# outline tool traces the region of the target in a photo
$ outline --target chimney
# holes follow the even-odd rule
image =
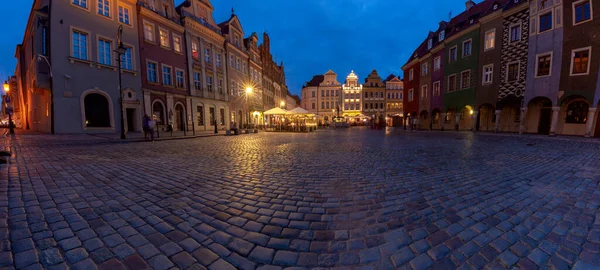
[[[474,5],[475,7],[475,3],[471,0],[468,0],[465,4],[466,8],[466,12],[467,11],[473,7]]]

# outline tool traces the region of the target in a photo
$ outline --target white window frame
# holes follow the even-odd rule
[[[465,70],[460,73],[460,80],[459,87],[460,85],[460,90],[468,89],[471,88],[471,78],[472,74],[470,68],[469,70]],[[469,76],[468,79],[469,81],[467,86],[465,87],[463,87],[463,74],[469,72]]]
[[[114,44],[114,40],[106,38],[102,36],[97,36],[96,40],[97,62],[98,64],[106,66],[113,66],[113,56],[114,58],[113,52]],[[105,59],[101,59],[100,54],[101,53],[100,48],[100,43],[101,41],[108,42],[110,47],[109,50],[109,54],[110,54],[106,60],[106,57],[105,55]],[[103,62],[105,63],[100,62],[107,60],[110,62],[109,63]]]
[[[509,80],[509,69],[510,65],[515,64],[515,63],[518,65],[517,72],[516,80],[514,81],[518,81],[520,76],[520,60],[515,60],[517,61],[508,62],[506,65],[505,73],[506,81],[507,83],[514,82]]]
[[[175,52],[179,53],[183,53],[182,48],[182,37],[180,35],[172,33],[173,44],[173,48]],[[176,43],[176,39],[180,40],[178,41],[180,42]]]
[[[496,33],[496,28],[489,30],[485,32],[484,37],[484,51],[486,51],[493,50],[495,47],[496,41],[495,43]],[[489,47],[488,46],[488,42],[487,37],[489,33],[493,33],[493,40],[492,38],[493,45]]]
[[[70,49],[71,53],[70,56],[76,59],[78,59],[86,61],[91,61],[90,48],[90,39],[91,37],[89,32],[81,29],[75,28],[71,28],[70,35]],[[75,55],[73,39],[73,34],[74,32],[78,32],[81,36],[82,34],[86,35],[86,49],[85,47],[86,58],[84,59],[80,57],[76,57]],[[82,50],[80,48],[79,54],[81,55]],[[81,48],[81,44],[79,44],[80,46]]]
[[[426,62],[421,65],[422,71],[421,77],[422,76],[426,76],[428,73],[428,62]]]
[[[482,71],[482,85],[488,85],[493,83],[494,64],[488,64],[488,65],[484,65]],[[486,74],[487,76],[486,69],[486,68],[490,68],[489,76],[489,80],[486,80]]]
[[[412,81],[414,78],[414,70],[412,67],[409,71],[409,81]]]
[[[592,60],[592,48],[593,47],[589,46],[588,47],[578,48],[579,49],[574,49],[571,51],[570,62],[571,62],[570,67],[570,76],[582,76],[589,75],[590,71],[590,67]],[[588,56],[587,71],[584,73],[573,73],[573,68],[575,52],[588,51]]]
[[[145,20],[143,22],[143,28],[144,40],[147,41],[154,43],[156,42],[156,29],[154,24]],[[151,26],[152,28],[151,39],[148,39],[146,31],[146,26]]]
[[[170,31],[165,28],[161,27],[159,27],[159,43],[161,47],[165,48],[170,49],[171,46],[170,41]],[[166,41],[166,45],[163,44],[163,38],[162,34],[163,32],[166,33],[166,38],[165,36]]]
[[[206,84],[208,92],[214,92],[213,83],[214,85],[214,77],[212,76],[206,76]]]
[[[438,37],[439,41],[443,41],[445,38],[445,30],[443,30],[439,33]]]
[[[428,86],[429,85],[424,85],[422,86],[421,87],[421,99],[425,99],[427,98]]]
[[[71,5],[72,5],[79,8],[84,9],[84,10],[89,11],[90,4],[90,0],[70,0]],[[85,6],[82,6],[81,3],[83,1],[85,1]],[[74,3],[76,1],[79,3]]]
[[[158,62],[146,59],[146,79],[148,83],[155,84],[160,84],[160,76],[159,69],[158,71],[159,66]],[[150,70],[149,65],[150,63],[155,64],[155,75],[156,81],[154,82],[149,80],[150,78],[149,73],[150,75]]]
[[[175,68],[175,87],[181,89],[185,89],[185,71],[183,69]],[[181,75],[182,80],[182,84],[181,86],[177,85],[179,84],[178,79],[178,72],[181,72],[182,76]]]
[[[190,45],[191,55],[194,60],[195,59],[199,59],[200,45],[197,41],[191,41],[191,47]],[[196,56],[194,56],[194,46],[196,50]]]
[[[458,60],[458,47],[459,46],[455,45],[451,47],[450,46],[448,53],[448,62],[450,63],[454,62]],[[454,49],[456,53],[454,60],[452,60],[452,50]]]
[[[439,81],[437,81],[433,83],[432,96],[440,96],[441,88],[441,82]],[[437,92],[436,89],[436,85],[437,87]]]
[[[554,59],[553,58],[553,51],[551,51],[549,52],[541,53],[536,55],[535,61],[534,74],[534,78],[539,78],[548,77],[552,75],[552,67]],[[550,66],[549,73],[548,75],[544,75],[538,76],[538,70],[539,58],[542,57],[550,55]]]
[[[132,26],[133,16],[131,15],[133,15],[131,6],[125,4],[121,2],[118,2],[117,7],[117,15],[119,23],[130,26]],[[124,8],[123,9],[128,11],[129,19],[129,23],[122,21],[121,22],[120,13],[120,8]],[[123,16],[124,18],[124,15]]]
[[[112,19],[112,2],[111,0],[100,0],[96,0],[96,14],[101,16],[105,18]],[[101,1],[104,3],[104,1],[108,4],[108,16],[100,13],[100,9],[99,4]],[[105,5],[103,3],[103,8],[104,6]],[[104,12],[104,9],[103,10]]]
[[[473,51],[473,44],[472,39],[467,39],[462,42],[462,51],[461,49],[462,54],[462,58],[464,58],[472,55]],[[468,55],[465,55],[465,43],[470,43],[470,51]]]
[[[428,41],[428,49],[431,49],[432,47],[433,41],[434,40],[430,39]]]
[[[174,69],[169,65],[161,64],[161,74],[162,82],[164,86],[174,87],[174,83],[173,78]],[[169,80],[171,84],[166,84],[164,70],[164,68],[168,68],[170,71],[170,76],[169,74],[170,79]]]
[[[408,101],[410,102],[414,101],[414,89],[409,89],[408,92]]]
[[[202,88],[203,82],[202,73],[203,72],[194,70],[192,74],[193,78],[194,86],[194,90],[200,91],[204,90]],[[198,79],[196,78],[196,74],[199,74]],[[199,88],[196,88],[196,87],[198,84]]]
[[[207,63],[212,64],[212,52],[211,48],[204,48],[204,61]]]
[[[222,67],[221,65],[222,59],[221,61],[222,55],[221,53],[216,53],[215,59],[216,65],[217,68],[221,68]]]
[[[574,1],[572,4],[572,12],[573,22],[573,26],[582,24],[588,22],[593,21],[594,16],[593,15],[593,1],[591,0],[580,0],[578,1]],[[576,6],[587,1],[588,1],[590,5],[590,19],[579,22],[576,22],[576,9],[575,11]]]
[[[447,83],[448,87],[447,92],[454,92],[458,90],[458,88],[456,84],[457,82],[456,78],[456,74],[452,74],[447,77]],[[454,77],[454,84],[453,91],[452,89],[451,91],[452,87],[450,87],[450,78],[451,78]]]
[[[522,41],[522,37],[523,33],[522,34],[523,29],[522,26],[522,22],[517,22],[519,23],[516,23],[509,25],[508,38],[509,44],[511,44],[518,43]],[[518,28],[519,30],[519,39],[514,41],[512,39],[512,29],[514,28]]]
[[[233,68],[235,64],[234,55],[230,53],[229,57],[229,61],[230,67],[232,67]]]
[[[441,58],[442,57],[438,56],[434,58],[434,71],[436,71],[440,69],[441,67]]]
[[[126,57],[127,53],[125,53],[121,56],[123,57],[121,60],[122,69],[131,71],[135,70],[135,58],[134,53],[135,51],[134,46],[124,44],[125,48],[130,50],[131,54],[131,59],[129,59],[131,62],[131,69],[127,68],[127,61],[123,61],[127,59]]]

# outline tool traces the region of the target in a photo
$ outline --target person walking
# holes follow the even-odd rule
[[[148,139],[149,135],[149,131],[151,118],[147,115],[149,114],[145,114],[143,118],[143,130],[145,139]]]
[[[154,141],[154,128],[156,125],[155,116],[152,117],[154,118],[149,118],[148,125],[148,132],[150,136],[151,141]]]

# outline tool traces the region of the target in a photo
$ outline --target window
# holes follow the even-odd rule
[[[325,95],[325,93],[323,89],[321,92],[321,96],[324,97]]]
[[[232,67],[233,69],[234,65],[234,56],[232,55],[230,55],[229,59],[229,63],[230,67]]]
[[[440,94],[440,83],[441,82],[437,81],[433,83],[433,96],[439,96]]]
[[[221,94],[223,94],[223,80],[221,79],[220,78],[217,82],[218,93],[219,92]]]
[[[312,103],[312,108],[314,111],[315,107],[315,103]]]
[[[425,86],[422,86],[421,93],[421,99],[426,99],[427,97],[428,88],[427,85],[423,85]]]
[[[217,54],[216,57],[216,66],[219,68],[221,68],[221,56],[222,58],[221,54]]]
[[[441,56],[440,58],[439,56],[434,58],[434,71],[439,70],[441,67]]]
[[[508,82],[515,81],[518,79],[519,71],[519,63],[517,62],[515,63],[510,63],[508,64],[507,73],[507,80]]]
[[[493,64],[489,65],[487,65],[483,67],[483,84],[491,84],[493,81]]]
[[[47,32],[48,28],[47,26],[43,26],[42,29],[42,55],[47,56],[48,54],[48,39]],[[33,46],[32,47],[33,49]]]
[[[216,124],[215,112],[215,108],[211,107],[209,109],[210,123],[211,127],[212,126]]]
[[[163,3],[163,15],[168,18],[169,18],[169,12],[170,8],[169,5]]]
[[[154,29],[154,25],[150,23],[144,22],[144,36],[145,40],[153,42],[155,41]]]
[[[201,77],[201,73],[199,72],[194,71],[193,75],[194,83],[194,89],[197,90],[201,90],[202,87],[201,83],[202,81]]]
[[[85,0],[72,0],[72,3],[78,6],[85,8],[87,8],[87,1]]]
[[[455,47],[450,48],[449,58],[449,62],[453,62],[457,60],[457,46],[453,46]]]
[[[132,51],[133,51],[132,47],[126,47],[126,49],[125,53],[121,55],[121,68],[124,69],[129,70],[133,70]]]
[[[98,63],[105,65],[112,65],[112,58],[111,41],[100,39],[98,42]]]
[[[485,34],[485,45],[484,50],[490,50],[495,48],[495,29],[493,30],[487,31]]]
[[[163,29],[159,29],[160,41],[160,45],[164,47],[170,47],[169,40],[169,34],[167,30]]]
[[[152,83],[158,83],[157,76],[157,63],[152,62],[148,62],[147,65],[147,80]]]
[[[129,25],[130,25],[130,10],[129,8],[122,5],[118,5],[119,22]]]
[[[422,76],[426,76],[428,72],[428,63],[424,63],[422,66]]]
[[[199,126],[204,126],[204,115],[203,106],[197,106],[197,122]]]
[[[240,71],[241,70],[240,61],[241,63],[240,58],[236,58],[236,70]]]
[[[242,72],[245,73],[246,73],[246,64],[244,61],[242,64]]]
[[[192,53],[193,58],[198,59],[199,55],[198,43],[196,41],[192,41],[191,43],[191,47]]]
[[[326,103],[322,102],[321,107],[321,109],[325,109],[325,104]]]
[[[326,102],[326,109],[329,109],[330,105],[330,103],[328,102]]]
[[[181,37],[176,35],[173,35],[173,45],[175,52],[181,53],[182,51],[181,41]]]
[[[521,40],[521,25],[510,26],[510,43],[516,42]]]
[[[412,81],[414,76],[414,69],[410,69],[409,72],[409,81]]]
[[[567,109],[567,113],[565,121],[565,123],[578,124],[584,124],[587,122],[587,118],[589,109],[589,105],[586,102],[582,101],[573,101],[568,105]]]
[[[88,60],[87,49],[87,40],[88,34],[86,33],[81,32],[77,31],[73,31],[72,36],[72,49],[73,57],[84,60]]]
[[[213,92],[213,87],[212,89],[213,83],[213,77],[209,76],[207,76],[207,86],[208,92]]]
[[[540,28],[539,32],[541,33],[548,30],[552,29],[552,12],[545,14],[540,16],[539,20]]]
[[[315,91],[312,91],[312,96],[314,99],[315,95]]]
[[[110,17],[110,4],[109,0],[98,0],[98,14],[101,15],[108,17]]]
[[[210,48],[206,48],[205,51],[205,62],[210,63],[211,63],[211,52]]]
[[[574,13],[574,24],[576,24],[591,20],[592,15],[591,14],[591,4],[589,0],[585,0],[587,1],[581,1],[574,3],[573,2],[574,9],[573,7]]]
[[[408,99],[409,103],[411,101],[413,101],[414,97],[414,91],[413,89],[409,89],[408,94]]]
[[[443,29],[439,34],[439,41],[443,41],[445,37],[445,32]]]
[[[468,40],[463,42],[463,52],[462,57],[470,56],[471,54],[472,46],[472,41],[470,40]]]
[[[184,72],[181,70],[176,70],[176,87],[179,88],[184,88]]]
[[[166,85],[171,86],[172,84],[172,72],[171,67],[163,66],[162,70],[163,78],[163,84]]]
[[[589,68],[590,60],[589,62],[591,48],[589,46],[588,48],[578,49],[573,51],[572,55],[571,68],[571,75],[585,75],[589,73]]]
[[[428,41],[428,49],[431,49],[432,47],[433,41],[434,40],[430,39]]]
[[[456,90],[456,75],[450,75],[448,78],[448,92],[452,92]]]
[[[225,109],[220,109],[220,125],[225,125]]]
[[[465,89],[470,87],[470,70],[466,70],[468,71],[463,71],[461,74],[461,89]]]
[[[542,55],[537,57],[536,76],[536,77],[549,76],[551,73],[551,64],[552,54],[545,54],[547,55]]]

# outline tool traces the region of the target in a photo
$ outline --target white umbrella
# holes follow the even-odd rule
[[[310,113],[306,110],[300,107],[296,107],[298,108],[295,108],[289,111],[290,113],[297,114],[306,114]]]
[[[264,112],[263,114],[266,115],[285,115],[290,114],[289,112],[283,109],[276,107],[274,108]]]

